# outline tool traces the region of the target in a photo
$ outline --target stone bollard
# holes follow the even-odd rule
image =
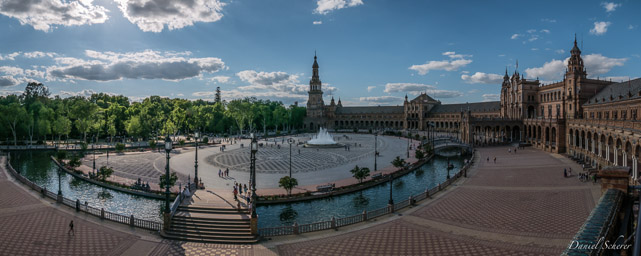
[[[365,209],[362,214],[363,215],[362,219],[364,220],[362,221],[367,221],[367,213]]]
[[[441,183],[439,183],[438,186],[438,191],[441,191],[442,190]]]
[[[76,205],[75,209],[76,207],[76,211],[80,211],[80,202],[78,198],[75,205]]]
[[[429,188],[426,188],[425,192],[426,196],[426,198],[431,198],[429,190]]]
[[[100,218],[103,219],[105,219],[105,213],[104,208],[101,208],[101,213],[99,214],[101,214]]]
[[[136,225],[134,224],[135,220],[134,215],[131,215],[130,218],[130,226],[134,227]]]
[[[297,235],[299,234],[299,227],[296,221],[293,225],[293,232],[296,236]]]
[[[46,195],[46,188],[41,188],[42,197],[45,197]]]
[[[331,228],[335,230],[337,230],[336,221],[334,215],[331,220]]]
[[[410,195],[409,198],[409,204],[410,206],[414,206],[415,203],[412,195]]]
[[[394,205],[392,204],[388,204],[388,211],[389,213],[393,213],[394,211]]]

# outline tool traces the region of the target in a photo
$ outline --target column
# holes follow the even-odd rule
[[[592,152],[593,154],[596,153],[595,150],[595,141],[596,140],[592,139],[592,144],[591,142],[592,146]]]
[[[602,157],[602,143],[600,142],[598,142],[598,156],[601,157]]]
[[[625,151],[623,151],[623,162],[622,164],[624,167],[627,166],[627,152]]]
[[[579,140],[578,148],[583,149],[584,149],[583,142],[582,144],[583,140],[583,137],[581,136],[580,135],[578,140]]]
[[[638,175],[638,173],[636,172],[638,172],[637,168],[638,162],[636,161],[638,161],[636,156],[633,156],[632,163],[633,164],[632,169],[632,176],[634,180],[636,180]]]
[[[606,143],[606,161],[610,161],[610,153],[609,155],[610,151],[610,148],[608,143]]]
[[[618,151],[617,153],[618,150],[615,146],[614,148],[614,164],[615,166],[618,165],[618,153],[617,155]]]

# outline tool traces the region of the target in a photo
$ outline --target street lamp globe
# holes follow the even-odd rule
[[[173,145],[171,138],[168,136],[166,136],[165,143],[165,151],[169,154],[172,149]]]
[[[195,130],[194,136],[196,140],[197,141],[200,136],[200,132],[197,130],[196,132]]]
[[[258,149],[258,144],[254,133],[252,133],[251,136],[252,141],[251,142],[251,149],[252,153],[256,153]]]

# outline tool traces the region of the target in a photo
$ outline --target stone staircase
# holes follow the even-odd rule
[[[251,234],[250,219],[250,213],[244,204],[241,203],[241,208],[234,207],[236,201],[232,198],[225,197],[225,193],[209,191],[197,190],[195,194],[178,207],[174,216],[168,229],[161,232],[161,236],[168,239],[179,240],[193,242],[237,244],[248,244],[258,242],[258,237]]]

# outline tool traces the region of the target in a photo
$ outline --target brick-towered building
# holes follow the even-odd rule
[[[332,129],[387,129],[424,131],[432,127],[439,131],[454,132],[463,142],[480,145],[515,142],[528,143],[537,148],[550,152],[571,154],[583,158],[588,163],[599,168],[605,166],[630,166],[632,178],[637,179],[641,155],[641,87],[641,78],[619,83],[589,78],[575,38],[562,81],[544,85],[537,79],[526,79],[516,69],[511,76],[506,71],[501,86],[500,101],[457,104],[444,104],[423,93],[410,101],[406,96],[402,106],[374,106],[352,107],[342,106],[340,98],[337,105],[332,98],[329,105],[324,105],[316,58],[313,67],[314,73],[311,81],[305,127],[314,131],[320,126]]]

